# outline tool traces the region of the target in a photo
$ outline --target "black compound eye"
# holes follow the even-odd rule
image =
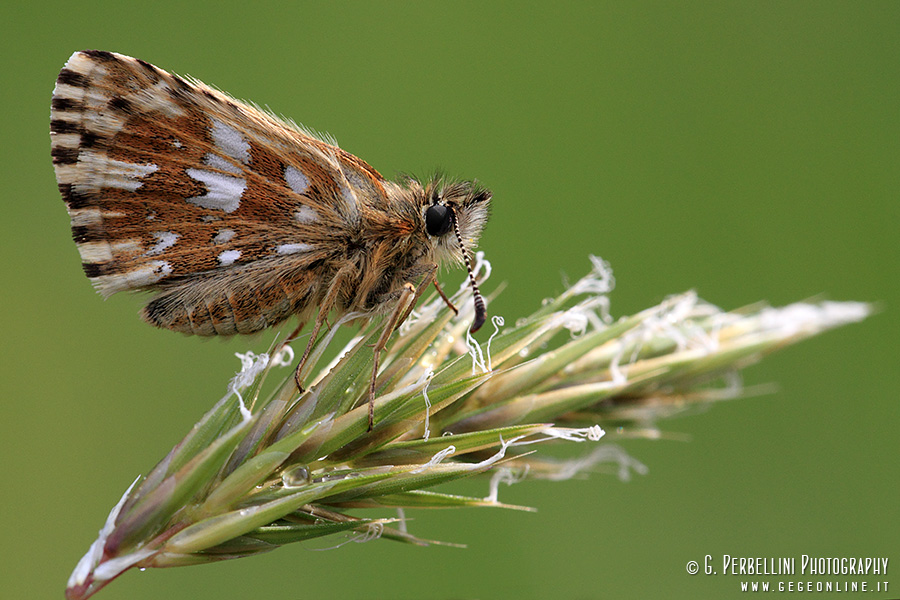
[[[437,204],[431,206],[426,210],[425,219],[426,230],[429,235],[434,236],[441,236],[445,234],[451,229],[453,214],[453,210],[446,206]]]

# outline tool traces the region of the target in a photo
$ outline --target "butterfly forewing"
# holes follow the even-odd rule
[[[145,62],[108,52],[80,52],[73,55],[59,75],[51,114],[52,151],[60,189],[67,204],[85,271],[103,295],[130,289],[163,290],[143,311],[144,318],[159,326],[202,335],[249,333],[315,307],[309,304],[323,293],[317,266],[326,263],[330,245],[359,223],[361,205],[387,205],[386,182],[371,166],[337,147],[202,84],[169,74]]]

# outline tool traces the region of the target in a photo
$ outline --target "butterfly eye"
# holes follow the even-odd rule
[[[453,217],[453,211],[446,206],[437,204],[431,206],[426,210],[425,219],[425,224],[427,233],[432,236],[441,236],[447,233],[451,228]]]

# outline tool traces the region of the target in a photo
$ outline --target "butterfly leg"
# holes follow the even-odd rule
[[[368,430],[372,431],[374,424],[374,405],[376,390],[376,382],[379,366],[381,353],[385,348],[392,333],[406,320],[424,291],[433,280],[437,265],[429,266],[429,272],[419,285],[415,287],[409,282],[405,284],[395,307],[383,328],[382,332],[373,349],[373,369],[371,375],[369,389],[369,397]]]
[[[457,315],[460,314],[458,310],[452,303],[438,283],[436,277],[433,272],[431,277],[436,289],[443,300],[448,307]]]
[[[279,350],[296,340],[304,327],[305,327],[306,323],[305,321],[301,321],[297,327],[292,331],[279,346]]]
[[[324,313],[321,308],[316,319],[315,324],[303,354],[294,373],[294,380],[299,392],[301,393],[305,391],[302,382],[302,377],[301,373],[311,352],[311,350],[315,343],[321,326],[325,319],[320,316]]]
[[[273,357],[279,356],[284,350],[288,346],[299,337],[299,334],[306,325],[306,321],[301,321],[297,327],[282,341],[276,346],[272,352]]]
[[[341,287],[339,278],[335,278],[325,298],[320,305],[310,337],[303,354],[294,373],[294,377],[295,383],[301,394],[305,391],[302,381],[302,372],[314,346],[323,323],[327,323],[327,316],[334,304],[338,296]],[[302,323],[291,335],[288,340],[294,339],[304,325]]]

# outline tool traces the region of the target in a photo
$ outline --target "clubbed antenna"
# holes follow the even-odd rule
[[[455,212],[453,212],[452,222],[455,234],[460,246],[465,264],[472,287],[475,311],[475,315],[474,320],[470,328],[470,333],[476,333],[486,321],[486,307],[482,296],[478,288],[467,249],[464,244],[459,228]]]

